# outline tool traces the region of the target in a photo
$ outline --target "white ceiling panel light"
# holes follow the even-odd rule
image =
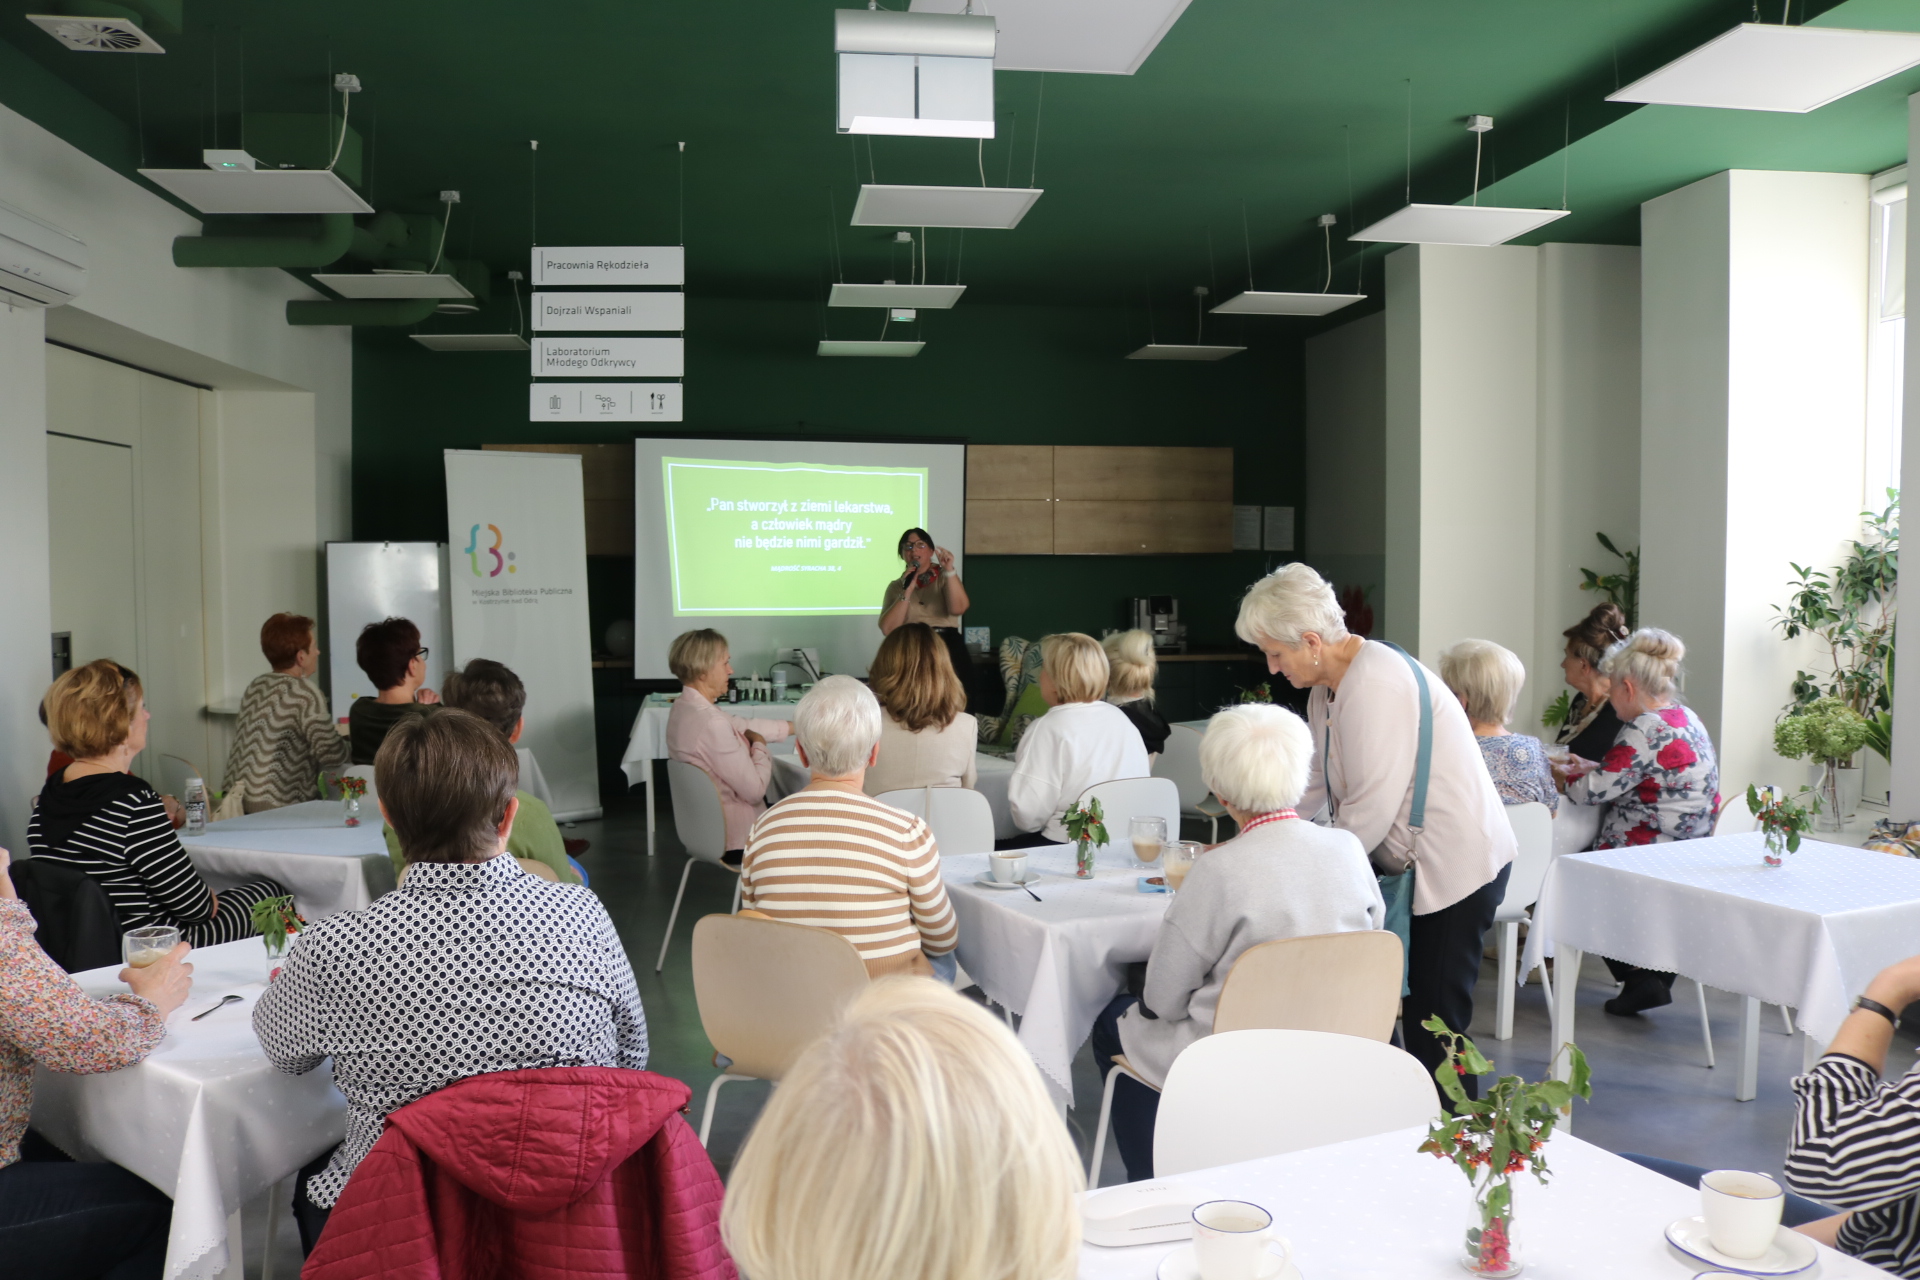
[[[994,0],[991,7],[1000,29],[994,61],[999,70],[1131,75],[1138,70],[1185,10],[1189,0]],[[911,0],[912,12],[962,13],[968,0]]]
[[[1611,101],[1796,113],[1807,113],[1920,64],[1920,33],[1745,23],[1608,96]]]
[[[835,46],[838,68],[838,133],[987,139],[994,137],[994,85],[995,19],[969,13],[915,13],[874,8],[835,10]]]
[[[1037,188],[959,187],[863,184],[852,214],[851,225],[860,226],[1009,229],[1016,227],[1043,192]]]
[[[411,334],[412,339],[430,350],[448,352],[529,351],[530,347],[526,340],[517,334]]]
[[[234,167],[190,169],[138,169],[140,174],[200,212],[210,214],[280,214],[371,213],[375,210],[339,177],[329,170],[263,169],[244,167],[231,158],[216,160],[210,151],[208,165],[220,164]],[[221,152],[223,158],[234,153]]]
[[[1148,343],[1125,357],[1130,360],[1191,361],[1217,361],[1245,351],[1245,346],[1194,344],[1170,344]]]
[[[85,52],[162,54],[166,51],[137,24],[124,17],[95,17],[29,14],[25,18],[71,50]]]
[[[817,355],[824,357],[910,358],[917,356],[926,344],[919,341],[873,340],[819,340]]]
[[[372,273],[317,273],[311,278],[347,299],[428,299],[432,298],[469,299],[474,295],[451,275],[443,273],[379,271]]]
[[[1210,309],[1214,314],[1322,317],[1366,298],[1363,293],[1347,294],[1259,291],[1252,289],[1252,266],[1249,240],[1247,248],[1249,289]],[[1333,274],[1331,243],[1331,229],[1337,222],[1336,214],[1321,214],[1315,223],[1323,230],[1326,260],[1325,290],[1330,290]]]
[[[1483,206],[1477,204],[1483,138],[1493,127],[1492,117],[1478,114],[1467,117],[1466,129],[1475,135],[1475,149],[1472,202],[1466,205],[1437,205],[1410,202],[1405,208],[1349,236],[1350,241],[1456,245],[1490,247],[1504,243],[1568,215],[1570,210],[1560,210]]]
[[[881,284],[857,284],[837,283],[832,286],[828,303],[829,307],[951,309],[965,292],[966,285],[901,284],[889,282]]]

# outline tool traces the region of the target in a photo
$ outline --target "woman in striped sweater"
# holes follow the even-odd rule
[[[123,931],[147,925],[177,925],[190,945],[203,946],[254,936],[250,910],[256,902],[285,893],[278,884],[265,878],[212,894],[183,851],[158,794],[145,782],[127,772],[147,741],[148,712],[138,676],[116,663],[102,659],[65,673],[55,682],[45,701],[50,733],[56,746],[74,757],[74,762],[48,779],[27,830],[32,855],[77,867],[103,885]]]
[[[318,798],[317,779],[323,770],[345,768],[350,762],[349,740],[337,731],[323,695],[309,680],[318,670],[320,651],[311,617],[278,612],[261,629],[261,647],[272,671],[254,678],[245,689],[225,776],[227,795],[222,817],[268,810]]]

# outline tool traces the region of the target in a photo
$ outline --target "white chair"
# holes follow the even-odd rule
[[[732,910],[738,911],[741,889],[739,881],[740,869],[727,864],[723,859],[726,848],[725,813],[718,786],[706,771],[690,763],[671,759],[666,763],[676,831],[689,856],[672,908],[655,972],[661,971],[694,861],[706,862],[736,876]]]
[[[1534,802],[1503,806],[1519,848],[1510,872],[1506,895],[1495,916],[1499,977],[1497,987],[1495,1040],[1512,1039],[1517,970],[1519,922],[1528,918],[1528,910],[1537,900],[1553,856],[1554,814],[1544,803]],[[1542,967],[1549,1010],[1552,1006],[1551,985]]]
[[[1374,1040],[1328,1032],[1293,1030],[1239,1030],[1210,1035],[1189,1046],[1173,1063],[1160,1099],[1154,1137],[1154,1175],[1158,1178],[1355,1139],[1429,1123],[1443,1111],[1435,1083],[1421,1063],[1405,1051]]]
[[[1396,934],[1382,930],[1308,936],[1271,941],[1250,947],[1237,958],[1224,983],[1214,1019],[1214,1035],[1249,1029],[1312,1030],[1388,1042],[1400,1010],[1404,951]],[[1097,1188],[1110,1122],[1112,1099],[1118,1078],[1124,1074],[1149,1088],[1157,1088],[1120,1055],[1106,1081],[1088,1176],[1089,1188]]]
[[[1228,816],[1224,807],[1211,794],[1201,774],[1200,763],[1201,734],[1187,725],[1172,725],[1164,750],[1152,763],[1153,776],[1171,779],[1178,787],[1181,816],[1206,821],[1210,824],[1209,843],[1218,843],[1218,820]]]
[[[994,848],[994,819],[990,804],[980,792],[970,789],[925,787],[894,790],[876,795],[878,802],[922,818],[927,822],[942,855],[988,853]]]
[[[1104,823],[1113,846],[1132,851],[1129,842],[1129,823],[1134,816],[1159,816],[1165,821],[1169,839],[1178,839],[1180,812],[1178,787],[1168,778],[1149,777],[1115,780],[1091,785],[1082,792],[1077,802],[1084,806],[1091,799],[1098,799],[1101,805]]]

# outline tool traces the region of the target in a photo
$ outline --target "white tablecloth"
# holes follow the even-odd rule
[[[1467,1181],[1452,1164],[1415,1151],[1425,1130],[1411,1129],[1167,1179],[1217,1197],[1250,1201],[1272,1212],[1277,1232],[1291,1241],[1299,1271],[1308,1280],[1455,1280],[1465,1274],[1457,1261],[1471,1201]],[[1669,1222],[1700,1213],[1699,1192],[1567,1134],[1557,1132],[1547,1148],[1553,1179],[1544,1187],[1528,1176],[1515,1180],[1515,1209],[1527,1280],[1682,1280],[1710,1268],[1687,1260],[1666,1246],[1663,1233]],[[1079,1280],[1152,1280],[1161,1260],[1184,1242],[1115,1248],[1083,1245],[1078,1272]],[[1803,1274],[1838,1280],[1886,1276],[1885,1272],[1821,1246],[1819,1268]]]
[[[1806,842],[1777,869],[1763,865],[1764,838],[1757,832],[1566,856],[1554,860],[1534,911],[1522,973],[1560,944],[1652,969],[1676,972],[1717,988],[1796,1009],[1800,1025],[1821,1044],[1833,1037],[1851,1002],[1882,967],[1920,951],[1920,861],[1815,842]]]
[[[111,1160],[138,1175],[175,1199],[164,1275],[170,1280],[196,1280],[217,1275],[229,1264],[229,1214],[343,1139],[345,1106],[326,1065],[301,1077],[282,1074],[268,1062],[251,1029],[251,1009],[266,979],[264,947],[257,938],[195,950],[192,996],[168,1021],[168,1036],[144,1062],[117,1072],[76,1076],[35,1070],[32,1126],[75,1158]],[[96,997],[126,990],[113,966],[73,975],[82,988]],[[244,997],[199,1022],[190,1021],[230,992]]]
[[[181,837],[189,858],[215,891],[263,876],[274,879],[294,895],[297,909],[311,921],[343,911],[362,909],[394,887],[395,881],[377,807],[363,803],[361,826],[351,828],[344,826],[340,801],[317,800],[209,824],[203,835]]]
[[[1133,869],[1131,853],[1112,846],[1097,853],[1096,876],[1091,882],[1075,879],[1073,847],[1062,845],[1028,849],[1030,862],[1044,877],[1031,886],[1041,902],[1021,891],[986,888],[976,881],[988,868],[987,854],[943,857],[943,874],[959,923],[958,961],[990,999],[1023,1016],[1018,1036],[1041,1068],[1058,1100],[1071,1101],[1071,1062],[1089,1036],[1094,1018],[1123,986],[1126,964],[1147,959],[1169,900],[1165,894],[1144,894],[1136,888],[1139,877],[1159,873]]]

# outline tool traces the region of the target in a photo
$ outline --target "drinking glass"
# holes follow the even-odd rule
[[[144,926],[123,933],[123,955],[126,965],[135,968],[144,968],[161,960],[173,950],[181,940],[181,930],[173,926]]]
[[[1166,820],[1158,816],[1134,816],[1130,821],[1130,836],[1137,866],[1141,868],[1151,867],[1159,859],[1162,847],[1166,842],[1168,834]]]
[[[1198,842],[1177,840],[1162,844],[1161,859],[1163,874],[1169,895],[1177,895],[1197,856],[1200,846]]]

